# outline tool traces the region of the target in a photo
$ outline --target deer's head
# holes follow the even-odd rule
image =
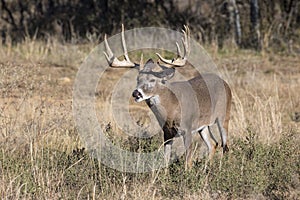
[[[124,37],[124,27],[122,24],[122,33],[121,35],[122,39],[122,43],[124,51],[124,60],[120,61],[119,59],[115,57],[111,50],[109,46],[105,34],[105,45],[107,52],[104,52],[105,55],[110,67],[127,68],[134,68],[139,69],[139,73],[137,79],[137,84],[136,88],[133,92],[132,96],[134,97],[136,102],[141,102],[141,101],[149,99],[157,94],[157,90],[162,86],[170,79],[174,76],[175,71],[175,67],[180,67],[185,66],[187,60],[187,56],[189,52],[189,30],[187,26],[185,26],[185,30],[182,31],[184,36],[182,39],[184,50],[183,57],[180,49],[179,45],[176,41],[177,51],[178,57],[170,60],[163,58],[160,54],[156,53],[160,61],[167,65],[165,66],[158,63],[160,62],[154,62],[151,58],[143,65],[143,55],[139,64],[131,62],[129,58]]]
[[[144,100],[148,99],[156,95],[159,88],[166,84],[166,82],[174,76],[175,70],[174,68],[168,68],[158,63],[154,63],[153,59],[149,59],[145,64],[142,69],[140,69],[137,79],[137,84],[136,88],[133,92],[132,96],[134,97],[136,102],[140,102]]]

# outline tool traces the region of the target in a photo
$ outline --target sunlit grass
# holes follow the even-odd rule
[[[115,171],[103,165],[97,160],[90,157],[84,148],[74,124],[72,113],[72,84],[78,68],[80,64],[95,44],[78,45],[62,44],[52,38],[47,41],[27,40],[21,44],[15,45],[5,44],[0,49],[0,193],[2,199],[29,199],[33,198],[56,199],[179,199],[257,199],[263,197],[269,199],[299,199],[300,184],[299,177],[300,162],[299,158],[300,124],[292,120],[291,115],[300,111],[300,79],[299,58],[291,56],[282,57],[277,55],[262,55],[249,51],[230,50],[213,55],[221,73],[232,88],[233,98],[229,135],[230,153],[223,157],[217,154],[208,169],[204,170],[205,160],[195,156],[193,170],[185,172],[182,158],[170,166],[169,173],[165,174],[164,170],[141,174],[133,174]],[[147,140],[141,140],[118,136],[122,133],[115,129],[113,118],[109,115],[110,111],[106,109],[109,102],[109,91],[99,87],[96,98],[97,109],[101,110],[106,122],[111,122],[112,128],[109,133],[112,139],[116,139],[124,149],[150,151],[162,145],[159,137]],[[131,108],[136,119],[145,117],[139,111],[146,112],[145,104],[134,104]],[[105,80],[108,85],[119,79],[120,72],[113,70]],[[155,54],[147,52],[143,52],[145,60]],[[132,59],[139,60],[141,52],[135,54]]]

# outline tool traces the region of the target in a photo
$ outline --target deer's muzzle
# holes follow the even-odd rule
[[[139,101],[138,100],[143,98],[143,96],[141,92],[136,89],[136,90],[133,91],[132,95],[135,99],[135,101]]]

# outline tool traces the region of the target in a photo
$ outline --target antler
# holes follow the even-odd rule
[[[184,52],[183,56],[182,56],[180,48],[178,43],[176,41],[177,51],[177,57],[176,59],[174,58],[171,60],[166,59],[162,57],[159,53],[156,53],[156,54],[162,62],[166,63],[167,64],[179,67],[183,66],[186,64],[188,53],[189,55],[190,48],[189,50],[190,38],[190,32],[188,26],[184,26],[184,30],[182,30],[183,34],[184,34],[184,38],[180,38],[182,39],[183,46],[184,48]]]
[[[124,55],[125,59],[121,61],[116,57],[114,55],[108,44],[106,34],[104,39],[105,45],[107,52],[103,52],[107,60],[107,61],[111,67],[117,67],[132,68],[138,65],[130,61],[127,50],[125,41],[124,30],[124,26],[122,23],[122,31],[121,36],[122,40],[122,44],[124,52]]]

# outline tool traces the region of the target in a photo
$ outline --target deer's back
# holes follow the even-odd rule
[[[175,82],[172,83],[172,90],[175,94],[180,103],[181,110],[181,114],[180,118],[184,121],[181,121],[187,126],[192,123],[192,129],[199,127],[203,125],[208,125],[213,123],[217,117],[221,120],[225,118],[227,107],[227,103],[231,97],[230,89],[227,83],[222,79],[218,76],[214,74],[204,74],[191,79],[189,81]]]

